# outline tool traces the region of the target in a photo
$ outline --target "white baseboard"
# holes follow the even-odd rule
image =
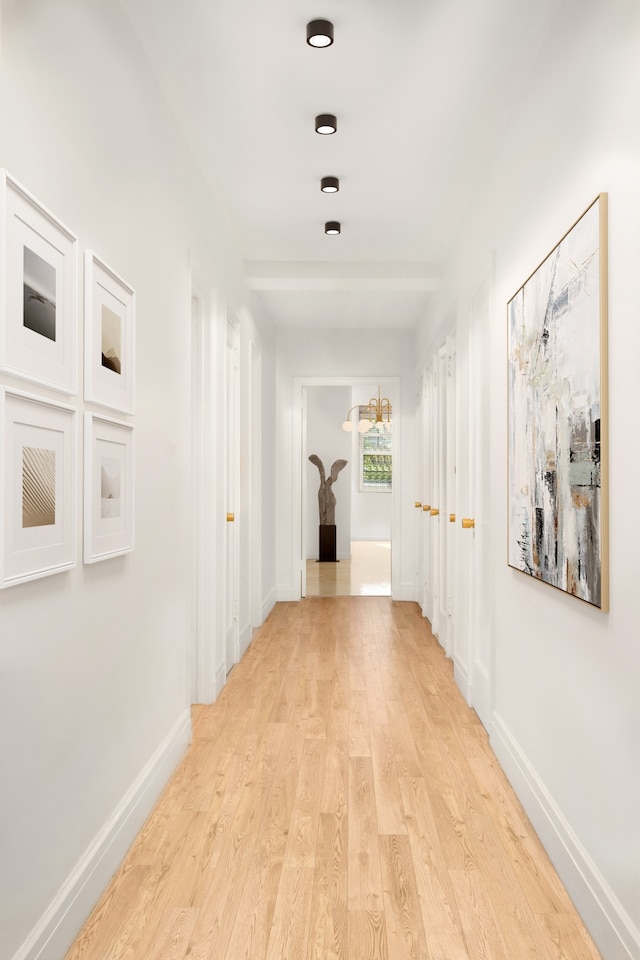
[[[463,696],[467,705],[472,705],[472,688],[469,680],[468,671],[459,658],[454,655],[453,660],[453,671],[455,683]]]
[[[487,731],[489,731],[492,717],[491,690],[491,682],[489,673],[481,662],[476,660],[474,664],[473,673],[473,681],[470,693],[471,698],[470,702],[472,706],[476,711]]]
[[[602,955],[607,960],[636,960],[640,955],[640,932],[624,909],[557,806],[549,792],[500,716],[494,713],[490,733],[491,745],[549,855],[565,887]]]
[[[251,643],[253,633],[251,623],[247,623],[239,632],[239,657],[241,660]]]
[[[287,602],[296,601],[300,599],[296,592],[292,584],[279,584],[277,587],[277,602]]]
[[[111,816],[97,835],[38,922],[11,960],[59,960],[64,956],[141,829],[156,801],[185,752],[190,741],[191,731],[191,712],[187,709],[179,718],[140,773]]]
[[[215,679],[215,699],[217,699],[225,686],[227,673],[226,668],[226,662],[224,662],[217,668]]]
[[[400,584],[398,595],[393,597],[394,600],[415,602],[416,598],[415,584],[412,582],[406,582]]]
[[[265,597],[262,608],[262,623],[264,623],[274,608],[277,601],[277,592],[275,586],[274,586]]]

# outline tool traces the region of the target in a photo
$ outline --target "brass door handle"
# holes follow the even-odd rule
[[[430,505],[426,505],[425,503],[422,508],[424,512],[429,512],[431,509]]]
[[[233,522],[235,521],[235,517],[234,513],[229,512],[226,514],[226,518],[227,522]]]
[[[421,502],[416,501],[415,503],[414,501],[414,506],[415,508],[419,508],[422,506]]]
[[[462,523],[462,527],[466,529],[470,529],[475,527],[475,520],[471,518],[463,518],[461,522]]]
[[[456,515],[453,513],[452,512],[449,516],[449,522],[451,523],[455,523],[456,519]]]
[[[439,516],[439,509],[435,508],[431,508],[430,513],[432,517],[435,516]]]

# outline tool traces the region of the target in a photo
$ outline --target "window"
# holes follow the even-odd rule
[[[385,419],[385,426],[374,426],[365,433],[360,434],[360,491],[392,491],[392,440],[391,425]],[[359,418],[369,418],[371,411],[368,407],[360,407]]]

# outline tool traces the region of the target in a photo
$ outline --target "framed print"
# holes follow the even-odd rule
[[[67,570],[75,565],[75,542],[76,412],[73,408],[6,388],[0,388],[2,465],[0,483],[2,550],[0,584],[2,588]]]
[[[84,515],[84,563],[93,563],[132,551],[134,546],[134,429],[132,425],[90,413],[85,413],[85,492]]]
[[[134,364],[135,340],[135,294],[133,289],[91,251],[85,251],[85,399],[127,414],[134,414],[135,369]]]
[[[601,193],[508,303],[508,522],[508,561],[511,566],[604,610],[608,609],[607,342],[607,195]]]
[[[3,169],[0,173],[0,205],[2,224],[0,231],[0,368],[11,374],[69,394],[76,393],[77,358],[77,238],[56,218]]]

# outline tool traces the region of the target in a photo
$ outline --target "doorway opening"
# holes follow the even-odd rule
[[[329,597],[346,596],[391,596],[391,539],[384,540],[354,540],[350,541],[351,557],[337,562],[321,562],[311,559],[306,560],[306,570],[307,596]]]

